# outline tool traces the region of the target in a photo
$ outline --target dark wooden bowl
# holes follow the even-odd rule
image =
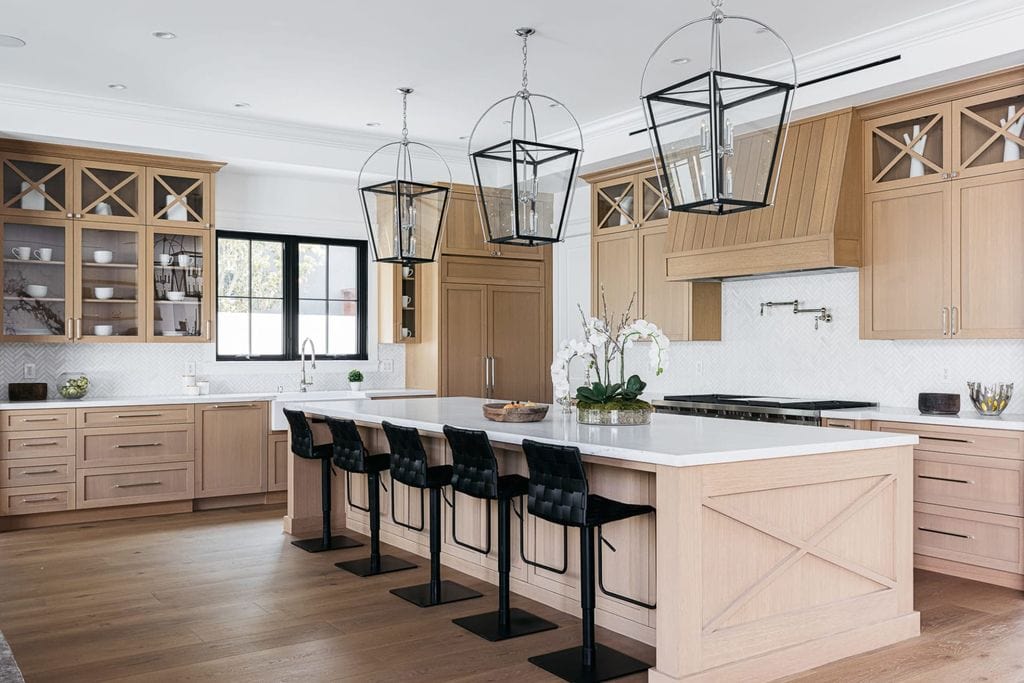
[[[960,395],[948,393],[932,393],[924,392],[919,394],[918,405],[920,413],[927,415],[957,415],[960,410]]]
[[[511,408],[505,408],[506,403],[489,403],[482,406],[483,414],[486,419],[499,422],[519,423],[538,422],[545,419],[549,406],[542,404],[531,406],[523,406]]]

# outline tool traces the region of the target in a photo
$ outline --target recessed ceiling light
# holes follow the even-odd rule
[[[0,34],[0,47],[11,48],[18,48],[23,47],[27,44],[25,41],[17,37],[8,35]]]
[[[246,109],[251,107],[251,104],[247,102],[238,102],[233,104],[233,107],[240,109]]]
[[[687,57],[678,57],[680,58],[675,58],[669,61],[673,64],[681,65],[689,63],[691,60]]]
[[[119,83],[112,83],[107,86],[110,89],[119,91],[126,90],[127,86],[123,84]]]
[[[175,33],[167,31],[157,31],[152,33],[153,37],[164,40],[169,40],[174,39],[178,36]]]
[[[373,128],[380,127],[382,123],[378,122],[371,121],[366,123],[365,126]]]

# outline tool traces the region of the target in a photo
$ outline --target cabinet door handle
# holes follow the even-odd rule
[[[941,310],[942,318],[942,330],[943,336],[949,336],[949,307],[943,306]]]
[[[82,318],[77,318],[75,322],[76,335],[76,339],[82,339]]]
[[[58,473],[59,469],[53,468],[52,469],[31,471],[25,471],[21,473],[26,476],[33,475],[40,475]]]
[[[149,443],[129,444],[116,444],[112,447],[116,449],[129,448],[156,447],[163,445],[159,442],[153,442]]]
[[[153,481],[149,482],[128,483],[124,484],[114,484],[113,488],[117,489],[122,488],[129,488],[151,486],[162,485],[162,482],[158,481]]]
[[[36,447],[55,446],[59,443],[55,441],[51,441],[50,442],[46,442],[26,443],[22,445],[25,447]]]
[[[973,536],[951,532],[944,531],[923,527],[916,527],[919,531],[942,535],[950,536],[969,540],[973,540]]]
[[[919,439],[932,440],[937,441],[957,443],[972,444],[975,442],[973,440],[957,438],[947,437],[937,437],[931,436],[919,435]]]
[[[206,325],[205,330],[205,337],[207,341],[211,340],[212,329],[212,325],[210,319],[205,322]]]
[[[958,307],[953,306],[951,310],[951,335],[954,336],[958,334],[959,330],[959,321],[958,319],[959,315],[958,311]]]
[[[163,413],[157,412],[155,413],[148,413],[126,414],[118,414],[114,416],[117,419],[130,419],[135,418],[156,417],[161,417]]]
[[[936,476],[926,475],[916,475],[921,479],[941,481],[953,483],[969,484],[973,485],[975,481],[961,479],[949,478]]]
[[[73,318],[68,318],[66,324],[66,335],[69,340],[71,340],[74,338],[73,329],[74,329],[73,322]]]
[[[484,389],[485,397],[490,397],[490,374],[489,357],[485,356],[481,358],[483,362],[484,380]]]
[[[492,356],[490,356],[490,365],[491,385],[492,397],[496,384],[496,371],[495,358]]]
[[[47,496],[49,497],[29,498],[22,498],[21,502],[26,503],[34,503],[54,501],[58,500],[58,496]]]
[[[57,417],[40,417],[38,418],[25,418],[21,421],[26,423],[33,422],[50,422],[59,420]]]
[[[213,409],[220,409],[243,408],[250,408],[256,405],[252,403],[233,403],[231,404],[217,404],[213,405]]]

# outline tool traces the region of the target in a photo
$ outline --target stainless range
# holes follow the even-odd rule
[[[776,397],[712,394],[667,396],[662,400],[652,401],[656,412],[686,415],[821,426],[821,412],[827,410],[875,407],[877,403],[852,401],[816,400]]]

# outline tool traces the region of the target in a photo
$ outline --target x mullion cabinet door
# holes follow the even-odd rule
[[[74,217],[72,180],[73,162],[69,159],[38,155],[0,152],[0,213],[23,217],[70,219]]]
[[[115,223],[137,225],[145,223],[144,205],[146,169],[140,166],[80,160],[75,160],[74,165],[74,213],[76,219],[83,219],[98,223]]]
[[[945,181],[950,178],[952,167],[951,120],[951,107],[949,103],[915,109],[864,122],[864,167],[866,192],[898,189]]]
[[[177,227],[211,228],[213,220],[213,179],[210,173],[157,168],[148,168],[146,188],[146,223],[151,226],[162,227],[170,226]]]

